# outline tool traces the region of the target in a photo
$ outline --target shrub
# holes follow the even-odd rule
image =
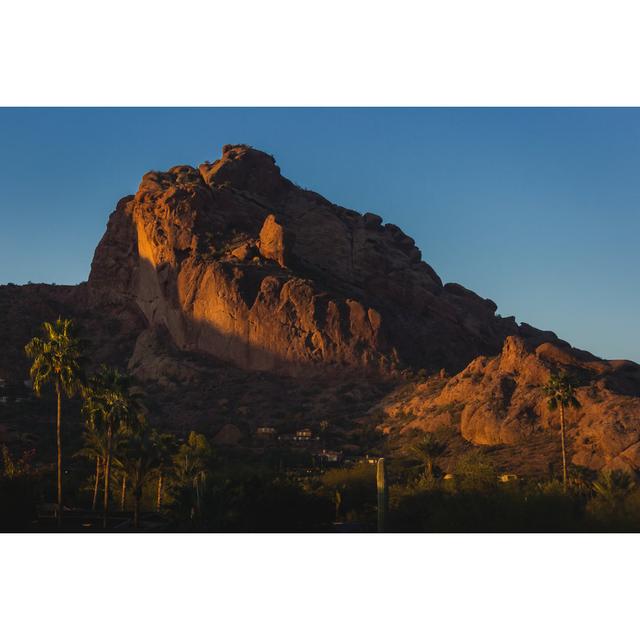
[[[375,465],[360,463],[351,468],[342,468],[332,469],[324,473],[320,479],[320,494],[332,499],[335,497],[335,493],[339,491],[341,498],[341,514],[352,512],[362,518],[368,519],[375,510],[377,502],[376,483],[376,470]]]
[[[475,449],[462,455],[456,463],[454,474],[456,490],[468,492],[482,492],[491,490],[496,484],[496,470],[493,464],[481,450]]]

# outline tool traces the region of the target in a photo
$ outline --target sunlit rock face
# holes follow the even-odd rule
[[[400,402],[393,400],[384,404],[384,411],[388,417],[406,416],[402,429],[415,428],[430,431],[443,427],[458,429],[463,438],[478,445],[518,445],[527,443],[542,433],[550,431],[556,439],[559,420],[558,412],[550,412],[542,388],[552,372],[562,370],[570,373],[578,385],[576,395],[581,407],[567,409],[566,417],[569,458],[574,464],[595,469],[618,468],[637,470],[640,466],[640,366],[628,361],[606,361],[561,342],[542,342],[538,339],[510,336],[505,341],[499,356],[476,358],[462,371],[436,390],[427,383],[419,386]]]
[[[246,368],[266,370],[282,369],[299,374],[311,365],[345,365],[383,373],[408,367],[457,371],[479,354],[497,354],[505,337],[520,331],[513,320],[497,317],[495,304],[455,284],[445,285],[426,262],[412,239],[373,213],[362,215],[333,204],[317,194],[298,187],[282,176],[272,156],[248,147],[226,145],[221,160],[195,168],[186,166],[145,174],[135,196],[121,200],[96,251],[88,289],[95,300],[130,301],[142,311],[150,327],[165,327],[179,349],[204,352]]]

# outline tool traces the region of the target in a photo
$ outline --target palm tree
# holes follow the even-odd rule
[[[189,435],[187,442],[181,445],[174,459],[178,484],[184,487],[192,486],[195,494],[195,509],[191,508],[191,518],[193,519],[195,510],[199,515],[201,508],[201,495],[206,481],[208,464],[211,453],[209,444],[205,436],[192,431]]]
[[[120,511],[124,511],[126,503],[126,497],[127,477],[127,473],[124,469],[121,472],[121,483],[120,506]]]
[[[158,478],[156,496],[156,511],[160,511],[162,507],[163,494],[166,477],[168,472],[171,468],[173,463],[173,457],[175,445],[175,439],[171,434],[165,433],[158,433],[154,431],[153,436],[155,442],[158,464],[157,468]]]
[[[114,448],[123,429],[140,419],[144,412],[144,408],[141,402],[141,395],[135,388],[132,376],[122,373],[116,369],[112,369],[103,365],[97,374],[93,377],[89,386],[91,395],[91,405],[93,413],[98,416],[105,428],[106,434],[106,447],[104,461],[103,528],[107,527],[109,504],[111,469]]]
[[[567,490],[567,470],[565,436],[565,408],[570,407],[578,408],[581,405],[575,396],[575,385],[565,372],[558,373],[560,374],[553,373],[550,377],[547,383],[543,386],[543,390],[548,399],[548,407],[552,412],[559,408],[560,412],[561,439],[563,470],[563,484],[565,494]]]
[[[158,436],[156,432],[151,430],[144,419],[130,421],[124,429],[119,458],[119,463],[131,485],[134,498],[134,528],[139,528],[140,507],[143,488],[150,475],[156,471],[160,463],[157,453],[157,444]]]
[[[99,486],[100,476],[104,469],[104,465],[106,448],[106,439],[104,430],[99,428],[96,421],[96,416],[98,412],[97,407],[94,400],[97,396],[97,389],[94,377],[85,384],[82,389],[83,403],[82,408],[82,413],[85,421],[86,429],[83,433],[83,446],[75,455],[91,460],[95,460],[96,468],[94,482],[92,505],[92,512],[96,509]]]
[[[73,322],[68,319],[59,318],[54,322],[45,322],[42,326],[44,338],[34,337],[25,347],[26,354],[32,361],[30,375],[35,393],[39,396],[43,386],[50,384],[54,385],[57,401],[56,439],[57,447],[57,521],[59,528],[62,523],[63,495],[62,484],[62,456],[61,415],[62,393],[71,398],[78,389],[81,383],[83,358],[81,341],[75,336]]]
[[[83,457],[95,462],[96,466],[94,482],[92,504],[92,512],[96,509],[100,477],[104,470],[104,462],[106,458],[106,435],[104,431],[96,427],[95,423],[87,424],[87,427],[83,434],[83,446],[75,455]]]
[[[428,478],[432,478],[435,461],[447,450],[447,445],[441,442],[431,433],[427,433],[419,442],[410,447],[411,453],[422,462],[425,467],[425,474]]]
[[[621,512],[627,497],[632,493],[635,488],[635,483],[631,475],[624,471],[617,469],[601,473],[597,481],[593,482],[593,488],[595,492],[612,511],[617,514]]]
[[[82,413],[84,417],[86,429],[82,435],[83,446],[75,455],[91,460],[95,459],[96,467],[93,488],[93,498],[91,502],[91,510],[95,512],[98,499],[98,492],[100,485],[100,476],[104,474],[107,455],[107,432],[100,418],[100,407],[98,398],[101,390],[100,385],[100,378],[96,374],[82,387]]]

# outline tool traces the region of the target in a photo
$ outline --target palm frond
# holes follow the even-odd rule
[[[571,406],[577,408],[581,406],[575,395],[575,384],[565,371],[558,373],[554,372],[550,376],[548,381],[542,387],[543,393],[548,397],[548,407],[552,412],[560,406],[567,407]]]
[[[82,376],[81,362],[83,357],[79,339],[74,335],[72,320],[59,318],[54,322],[44,322],[41,328],[44,338],[34,337],[25,346],[25,353],[32,361],[30,369],[30,375],[35,393],[40,396],[42,387],[48,384],[54,384],[68,396],[73,395],[77,389],[78,382]]]

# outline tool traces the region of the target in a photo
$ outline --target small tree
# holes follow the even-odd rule
[[[640,524],[640,509],[638,508],[640,496],[633,474],[620,469],[600,471],[592,486],[593,494],[586,506],[586,511],[596,525],[598,530],[613,531],[637,531]]]
[[[36,516],[34,482],[38,477],[32,465],[35,453],[35,449],[24,451],[19,455],[12,456],[7,446],[2,444],[0,459],[0,518],[0,531],[24,531],[29,529],[33,520]]]
[[[333,500],[337,513],[341,514],[342,519],[364,518],[374,514],[377,502],[376,479],[376,465],[362,463],[349,467],[334,468],[324,473],[319,479],[322,494]]]
[[[201,515],[201,497],[206,483],[208,467],[212,452],[209,444],[205,436],[192,431],[189,435],[187,441],[180,446],[174,460],[176,479],[179,486],[186,489],[191,488],[195,499],[195,504],[192,503],[191,512],[191,520],[196,514]]]
[[[496,471],[494,465],[484,452],[478,449],[473,449],[463,454],[458,460],[456,464],[454,474],[456,487],[462,491],[483,492],[488,491],[495,486],[497,479]]]
[[[130,421],[124,429],[118,460],[123,472],[130,483],[134,499],[134,528],[139,528],[140,509],[143,489],[146,482],[158,467],[160,462],[157,453],[157,433],[151,430],[144,419]]]
[[[570,407],[578,408],[581,405],[575,396],[575,385],[565,372],[557,374],[552,374],[547,383],[543,386],[543,390],[548,399],[548,406],[551,411],[560,410],[560,420],[561,442],[563,470],[563,485],[565,494],[567,490],[567,466],[565,436],[565,408]]]
[[[35,454],[35,448],[24,452],[20,458],[12,457],[10,452],[6,444],[1,447],[3,467],[0,475],[11,480],[29,475],[32,471],[32,459]]]
[[[618,515],[622,512],[626,499],[634,490],[636,485],[631,475],[622,470],[616,469],[617,470],[606,471],[601,473],[597,481],[593,482],[593,488],[596,495],[611,511],[613,514]]]
[[[92,512],[96,509],[99,487],[100,478],[104,471],[104,461],[106,457],[107,444],[105,432],[97,427],[94,423],[90,427],[89,424],[83,433],[83,447],[74,455],[85,458],[95,463],[95,471],[92,502]]]
[[[439,441],[433,433],[427,433],[419,442],[410,447],[411,454],[417,458],[424,466],[425,470],[425,474],[428,478],[432,478],[434,474],[434,466],[437,459],[444,454],[447,449],[447,445]]]
[[[166,480],[168,474],[172,468],[175,448],[175,439],[172,434],[164,433],[159,433],[154,431],[153,436],[156,448],[156,453],[158,462],[157,469],[156,511],[161,511]]]
[[[144,407],[141,400],[141,394],[136,390],[132,376],[122,373],[117,370],[103,366],[92,379],[89,385],[90,402],[91,410],[104,426],[106,435],[106,447],[104,460],[103,528],[107,526],[109,503],[112,459],[117,440],[124,429],[134,424],[141,419],[144,413]]]
[[[100,478],[101,475],[104,471],[104,466],[106,447],[106,435],[104,429],[100,429],[97,420],[98,409],[94,401],[97,396],[97,388],[96,377],[93,377],[83,386],[82,391],[83,400],[82,411],[86,429],[83,433],[83,446],[75,455],[95,462],[95,471],[92,504],[92,512],[96,509]]]
[[[25,347],[26,354],[32,361],[30,375],[35,393],[39,396],[44,385],[52,384],[55,390],[57,401],[56,437],[57,451],[57,521],[59,528],[62,523],[63,497],[62,476],[62,449],[61,416],[62,394],[71,397],[81,386],[83,356],[81,342],[75,335],[72,320],[59,318],[54,323],[46,322],[41,326],[45,338],[34,337]]]

